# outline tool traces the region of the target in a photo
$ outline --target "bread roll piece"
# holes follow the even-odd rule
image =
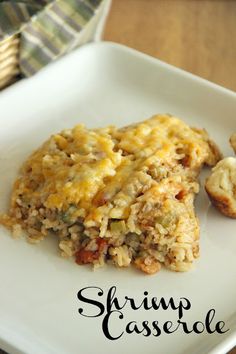
[[[236,155],[236,133],[234,133],[230,138],[230,143]]]
[[[225,215],[232,218],[236,218],[236,158],[232,157],[227,157],[222,160],[212,169],[212,173],[207,179],[205,184],[205,188],[212,202],[217,208],[221,212]]]

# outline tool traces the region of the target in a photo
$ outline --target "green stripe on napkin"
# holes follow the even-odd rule
[[[93,17],[101,4],[104,0],[18,0],[0,1],[0,40],[13,34],[17,33],[21,33],[20,51],[19,56],[21,72],[26,76],[31,76],[46,65],[69,51],[78,45],[79,34]]]
[[[73,47],[77,39],[79,33],[94,15],[94,14],[102,0],[58,0],[50,3],[42,10],[38,14],[33,21],[31,21],[24,25],[22,29],[22,37],[20,57],[20,65],[23,72],[27,77],[33,74],[50,62],[55,59],[66,53],[69,47]]]

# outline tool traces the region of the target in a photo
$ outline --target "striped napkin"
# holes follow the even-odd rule
[[[24,76],[29,77],[38,71],[47,64],[70,51],[81,44],[81,39],[83,42],[91,39],[88,33],[84,40],[85,27],[92,27],[92,23],[98,22],[98,14],[106,0],[16,0],[0,1],[0,51],[1,45],[8,37],[19,34],[20,38],[19,55],[19,63],[20,71]]]

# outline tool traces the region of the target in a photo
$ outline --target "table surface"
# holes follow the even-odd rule
[[[236,91],[236,1],[222,0],[113,0],[111,9],[106,26],[104,36],[105,40],[116,42],[123,44],[158,58],[164,61],[200,76],[232,90]],[[236,347],[229,353],[236,354]]]
[[[106,27],[104,36],[105,40],[121,43],[151,55],[230,89],[236,91],[236,1],[224,0],[113,0],[112,6]]]

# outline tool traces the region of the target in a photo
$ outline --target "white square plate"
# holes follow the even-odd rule
[[[146,276],[133,269],[118,269],[107,267],[94,272],[88,267],[80,267],[59,257],[54,240],[48,240],[37,246],[30,246],[24,240],[13,240],[4,228],[0,228],[0,279],[1,283],[0,298],[0,347],[12,353],[45,354],[105,354],[109,353],[164,354],[185,354],[224,353],[236,344],[236,221],[222,217],[210,204],[202,187],[196,208],[201,224],[201,255],[193,270],[187,273],[176,273],[164,270],[153,276]],[[236,94],[136,51],[112,43],[100,43],[87,45],[58,62],[50,66],[31,79],[19,83],[0,94],[0,210],[6,210],[12,183],[23,160],[52,133],[81,122],[92,128],[109,124],[125,125],[147,118],[156,113],[171,113],[184,119],[188,124],[199,127],[205,127],[226,155],[232,154],[228,141],[230,134],[235,131]],[[105,303],[107,290],[112,286],[117,286],[117,295],[120,300],[126,295],[141,301],[145,289],[152,296],[168,300],[171,296],[177,303],[180,297],[187,297],[193,306],[183,315],[189,326],[196,321],[202,321],[211,307],[216,310],[214,322],[222,320],[230,330],[225,334],[186,334],[179,330],[172,334],[162,334],[158,337],[124,333],[120,339],[111,342],[104,336],[101,325],[103,317],[87,318],[78,314],[78,308],[83,306],[85,313],[94,314],[95,308],[78,301],[77,293],[82,287],[95,286],[103,289],[105,295],[98,299]],[[139,325],[145,320],[150,322],[156,320],[161,324],[169,320],[177,321],[176,310],[133,310],[125,306],[123,310],[124,319],[119,319],[116,313],[111,316],[110,330],[114,336],[121,333],[129,321],[136,321]],[[96,296],[95,292],[90,289],[90,296]]]

